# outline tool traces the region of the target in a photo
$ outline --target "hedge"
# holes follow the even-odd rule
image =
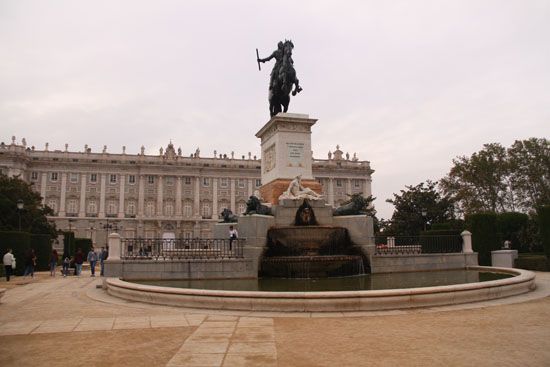
[[[497,230],[497,215],[494,213],[479,213],[466,216],[466,227],[472,234],[472,246],[474,251],[479,253],[479,265],[490,266],[491,264],[491,251],[497,250],[501,248],[499,241]]]
[[[37,265],[35,270],[49,270],[49,263],[50,257],[52,250],[52,238],[47,234],[31,234],[31,248],[35,250],[35,254],[37,258]]]
[[[2,258],[5,253],[6,253],[8,248],[12,249],[16,260],[16,264],[15,275],[22,275],[24,271],[25,265],[25,255],[27,251],[31,248],[31,234],[26,232],[10,231],[0,231],[0,249]],[[2,273],[4,268],[2,263]]]
[[[539,224],[539,232],[544,251],[547,258],[550,262],[550,206],[544,206],[537,209]]]
[[[527,230],[529,220],[529,216],[526,214],[515,212],[507,212],[505,213],[498,214],[497,219],[497,229],[499,236],[499,244],[503,244],[507,240],[511,241],[512,247],[520,252],[529,252],[531,243],[525,243],[523,232]]]

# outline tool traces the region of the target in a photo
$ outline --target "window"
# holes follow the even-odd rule
[[[75,199],[71,199],[67,201],[67,213],[70,214],[75,214],[78,212],[77,205],[77,200]]]
[[[184,238],[187,239],[191,239],[193,234],[193,232],[191,231],[185,231],[184,234]]]
[[[134,201],[128,201],[126,209],[126,214],[131,215],[135,215],[136,213],[136,205]]]
[[[145,213],[147,217],[151,217],[155,215],[155,203],[151,201],[148,201],[146,204]]]
[[[173,216],[174,212],[174,206],[172,202],[168,202],[166,203],[165,204],[164,211],[164,215],[167,216]]]
[[[336,186],[338,187],[342,187],[342,181],[341,179],[337,179],[336,182]]]
[[[256,187],[260,187],[261,185],[261,179],[256,179],[255,181],[255,185]]]
[[[78,174],[76,173],[70,173],[69,179],[71,183],[77,183],[78,181]]]
[[[173,186],[174,182],[173,177],[166,177],[166,185],[169,186]]]
[[[110,174],[109,182],[112,184],[116,183],[117,181],[117,175],[115,174]]]
[[[360,186],[360,180],[356,180],[358,179],[354,180],[354,186],[357,188],[361,187]]]
[[[223,188],[227,188],[228,186],[228,179],[226,178],[221,178],[220,187]]]
[[[90,200],[89,202],[88,200],[87,213],[90,214],[96,214],[97,212],[97,205],[95,200]]]
[[[185,177],[185,184],[187,185],[191,185],[191,177]]]
[[[147,179],[148,179],[148,184],[154,184],[155,180],[155,177],[151,175],[149,175]]]
[[[183,207],[184,217],[191,217],[192,215],[192,207],[191,203],[186,202]]]
[[[237,213],[240,214],[244,213],[246,210],[246,204],[244,203],[239,203],[237,209]]]
[[[93,173],[95,174],[91,174],[90,177],[90,183],[96,183],[97,181],[97,174]]]
[[[31,180],[34,181],[38,180],[38,172],[31,172]]]
[[[244,188],[245,186],[245,180],[243,179],[238,179],[238,187],[240,188]]]
[[[56,172],[51,172],[50,175],[50,181],[55,182],[59,181],[58,180],[58,173]]]
[[[107,204],[107,214],[109,215],[113,215],[117,213],[117,202],[114,200],[109,200]]]
[[[136,179],[135,175],[129,175],[128,178],[128,183],[131,184],[135,184],[136,180]]]
[[[47,206],[51,208],[56,215],[57,213],[57,200],[55,199],[49,199],[47,205]]]
[[[201,209],[201,214],[203,219],[207,219],[211,217],[211,213],[210,204],[208,203],[203,203]]]
[[[204,177],[203,180],[203,186],[208,187],[210,184],[210,178],[206,177]]]

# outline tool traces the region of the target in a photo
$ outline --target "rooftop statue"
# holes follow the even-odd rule
[[[257,50],[257,61],[260,69],[260,62],[264,63],[272,59],[276,59],[270,76],[269,93],[269,108],[271,118],[280,112],[287,112],[290,100],[290,96],[291,90],[293,97],[303,89],[299,86],[299,81],[296,76],[296,72],[293,65],[292,52],[294,46],[291,40],[286,40],[278,43],[278,48],[269,57],[261,59]],[[294,90],[291,89],[294,84]]]

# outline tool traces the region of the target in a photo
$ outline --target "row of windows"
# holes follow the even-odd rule
[[[69,181],[72,183],[79,183],[79,174],[75,173],[69,173]],[[89,174],[88,183],[97,183],[99,174],[93,173]],[[220,178],[220,187],[225,188],[229,187],[229,178]],[[52,182],[57,182],[59,178],[58,172],[50,172],[49,179]],[[118,180],[118,175],[114,174],[108,174],[109,183],[116,184]],[[237,184],[238,188],[246,188],[246,179],[238,179]],[[128,180],[126,181],[130,184],[136,184],[136,175],[128,175]],[[202,181],[203,186],[209,187],[210,185],[211,178],[205,176]],[[166,177],[165,182],[168,187],[174,185],[174,181],[173,177]],[[147,184],[155,184],[155,176],[149,175],[147,178]],[[31,181],[38,181],[38,172],[34,171],[31,174]],[[191,185],[192,182],[191,177],[184,177],[184,185]],[[261,179],[255,179],[255,187],[261,187]]]
[[[149,201],[145,203],[145,217],[152,217],[156,215],[157,209],[157,203],[153,201]],[[79,210],[78,205],[78,201],[75,199],[69,199],[67,202],[66,213],[72,215],[77,214]],[[116,215],[118,212],[118,202],[113,200],[106,201],[106,215]],[[98,206],[96,200],[88,200],[86,208],[86,215],[96,215],[98,212]],[[201,204],[200,213],[203,218],[210,218],[212,214],[211,204],[207,202]],[[136,201],[130,201],[126,203],[125,214],[131,216],[136,215]],[[174,216],[174,203],[168,202],[164,203],[163,212],[163,216]],[[192,217],[192,203],[186,202],[183,206],[183,217]],[[58,204],[56,199],[51,199],[46,203],[56,214],[58,211]],[[246,204],[240,201],[237,205],[237,213],[243,213],[246,209]],[[228,203],[224,201],[219,202],[219,207],[222,208],[228,207]]]

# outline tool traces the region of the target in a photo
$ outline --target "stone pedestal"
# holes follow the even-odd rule
[[[311,127],[316,123],[317,119],[310,119],[308,115],[301,114],[280,113],[273,117],[256,133],[256,137],[261,138],[261,177],[263,185],[260,190],[263,200],[272,204],[277,204],[279,196],[288,188],[290,181],[298,175],[302,175],[302,185],[320,193],[321,185],[314,180],[312,172]]]
[[[492,262],[492,266],[495,267],[513,268],[515,264],[514,263],[518,256],[518,250],[498,250],[496,251],[491,251]]]
[[[244,258],[252,261],[252,273],[258,275],[259,262],[267,244],[267,232],[269,228],[275,225],[275,219],[273,216],[261,215],[247,215],[245,216],[240,216],[238,219],[239,236],[246,239],[245,246],[243,249]]]
[[[275,217],[275,224],[278,226],[287,226],[294,225],[297,211],[299,207],[303,204],[303,200],[294,200],[286,199],[279,202],[279,204],[272,207],[272,211]],[[326,205],[324,200],[308,200],[309,204],[312,208],[316,218],[318,225],[333,225],[332,208],[331,206]]]

